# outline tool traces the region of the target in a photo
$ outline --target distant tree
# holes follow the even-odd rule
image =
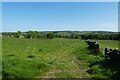
[[[82,34],[81,37],[83,39],[88,39],[88,35],[86,34]]]
[[[21,31],[17,31],[19,32],[14,33],[14,35],[16,38],[20,38],[21,34],[22,35]],[[11,34],[10,33],[10,35],[11,35]]]
[[[75,38],[75,34],[73,33],[71,33],[70,38]]]
[[[47,34],[47,37],[48,39],[52,39],[54,36],[54,34],[50,32]]]
[[[74,38],[77,39],[81,38],[80,37],[80,35],[76,34]]]
[[[118,40],[120,40],[120,33],[118,33]]]
[[[109,40],[109,36],[110,35],[107,34],[103,35],[103,40]]]
[[[35,31],[28,31],[27,34],[27,38],[31,39],[32,38],[37,38],[37,32]]]
[[[17,32],[2,32],[2,36],[5,37],[9,37],[24,38],[30,38],[28,39],[35,38],[45,39],[60,38],[67,38],[70,39],[68,38],[76,39],[80,39],[78,38],[85,39],[90,39],[105,40],[120,40],[120,33],[83,33],[81,34],[77,32],[69,32],[71,31],[65,32],[43,32],[31,31],[23,32],[19,31]]]
[[[94,34],[93,37],[93,39],[98,39],[96,40],[102,39],[102,36],[99,34]]]
[[[89,34],[88,37],[88,39],[94,39],[94,34]]]

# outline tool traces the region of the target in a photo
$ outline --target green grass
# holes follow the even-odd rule
[[[97,40],[97,41],[100,45],[100,55],[89,55],[85,56],[85,53],[84,56],[81,56],[81,58],[85,58],[81,60],[88,65],[86,66],[90,66],[89,67],[88,71],[92,78],[120,78],[119,75],[119,70],[118,72],[119,68],[116,64],[115,65],[113,61],[112,64],[109,64],[109,63],[105,61],[104,52],[105,47],[115,49],[119,49],[118,46],[118,41],[108,40]],[[95,54],[91,52],[90,52],[89,54]],[[114,76],[114,75],[118,75],[119,76]],[[117,64],[119,64],[118,62]]]
[[[115,49],[119,49],[118,46],[119,41],[107,40],[101,40],[97,41],[99,42],[101,50],[104,51],[105,47]]]
[[[0,80],[2,77],[2,38],[0,36]]]
[[[111,76],[111,72],[109,73],[107,69],[101,68],[101,61],[104,61],[104,57],[101,53],[101,55],[93,55],[89,50],[88,52],[87,46],[88,46],[85,41],[76,39],[51,39],[53,40],[47,39],[26,39],[8,38],[3,38],[2,52],[3,60],[2,58],[3,64],[3,77],[20,78],[93,78],[91,77],[100,78],[109,78],[107,77]],[[104,41],[98,41],[100,42],[100,46],[106,45],[110,45],[109,44]],[[113,41],[112,41],[113,44],[117,42]],[[101,49],[104,48],[103,46]],[[111,44],[110,48],[112,46]],[[89,66],[92,65],[91,67]]]
[[[89,77],[89,75],[84,71],[80,69],[79,70],[79,65],[80,61],[78,61],[74,53],[72,52],[77,48],[81,48],[85,49],[86,45],[87,46],[85,42],[81,40],[65,39],[57,39],[47,40],[27,39],[23,39],[7,38],[3,38],[3,43],[2,47],[3,53],[3,75],[6,77],[18,77],[16,78],[23,77],[23,78],[30,77],[59,77],[78,77],[82,76],[85,77]],[[84,53],[83,51],[82,53]]]

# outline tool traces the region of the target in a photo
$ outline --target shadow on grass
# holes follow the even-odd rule
[[[103,67],[111,70],[112,74],[110,77],[112,79],[116,79],[114,80],[119,79],[120,79],[120,65],[119,61],[111,61],[105,60],[101,63],[102,65],[100,66],[104,66]]]
[[[109,79],[117,80],[120,79],[120,66],[119,61],[113,61],[102,59],[104,60],[98,61],[97,61],[93,63],[90,64],[89,67],[90,68],[87,72],[94,75],[98,74],[99,75],[100,74],[108,76]],[[92,78],[96,78],[98,77],[94,77]]]

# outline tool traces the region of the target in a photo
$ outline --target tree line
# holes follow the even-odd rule
[[[113,33],[109,34],[85,34],[81,35],[82,39],[89,39],[102,40],[120,40],[120,33]]]
[[[106,33],[84,33],[71,31],[59,32],[60,31],[56,32],[58,31],[54,32],[55,31],[47,32],[48,31],[44,32],[32,31],[23,32],[19,31],[17,32],[2,32],[2,36],[5,37],[10,37],[21,38],[34,39],[32,38],[41,39],[47,39],[60,38],[75,39],[83,39],[87,40],[88,39],[103,40],[120,40],[120,33],[116,33],[118,32],[114,33],[108,33],[110,34]]]

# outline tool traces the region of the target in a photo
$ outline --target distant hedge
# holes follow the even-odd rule
[[[81,38],[84,39],[90,39],[103,40],[120,40],[120,33],[113,33],[111,34],[85,34],[81,35]]]
[[[120,33],[114,32],[116,33],[85,33],[79,32],[69,31],[63,32],[57,31],[59,32],[55,31],[57,32],[52,31],[54,32],[50,31],[52,32],[46,32],[48,31],[44,32],[32,31],[23,32],[20,31],[16,32],[2,32],[2,36],[5,37],[9,37],[22,38],[26,38],[30,39],[34,38],[41,39],[46,39],[61,38],[76,39],[89,39],[104,40],[120,40]]]

